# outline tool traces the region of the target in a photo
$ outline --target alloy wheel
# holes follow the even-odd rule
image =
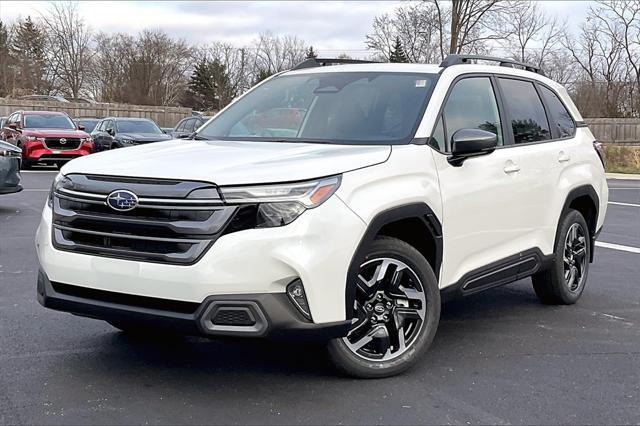
[[[566,236],[563,256],[564,276],[565,284],[570,292],[576,292],[580,290],[584,282],[587,263],[586,234],[582,225],[578,223],[573,223],[569,229]]]
[[[343,339],[346,345],[354,354],[368,361],[387,361],[405,353],[417,339],[424,324],[426,311],[426,301],[423,286],[416,273],[402,261],[391,258],[376,258],[362,264],[359,271],[353,321],[350,332]]]

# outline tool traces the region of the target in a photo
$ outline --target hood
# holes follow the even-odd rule
[[[74,129],[49,129],[31,128],[21,130],[23,135],[28,136],[47,138],[88,138],[91,136],[89,134],[83,131]]]
[[[119,133],[115,136],[119,139],[129,139],[134,141],[143,143],[145,142],[168,141],[171,137],[165,134],[151,133]]]
[[[206,181],[219,185],[252,184],[294,181],[310,179],[337,174],[385,162],[391,153],[391,147],[386,145],[375,146],[261,142],[215,141],[174,140],[166,142],[129,147],[125,149],[118,149],[82,157],[67,163],[62,170],[63,174],[77,173]]]

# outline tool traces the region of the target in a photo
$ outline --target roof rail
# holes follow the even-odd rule
[[[440,67],[445,68],[454,65],[472,63],[469,61],[476,60],[499,62],[500,66],[515,68],[520,67],[525,70],[539,74],[544,76],[544,73],[540,67],[511,59],[488,56],[480,55],[468,55],[450,54],[441,62]]]
[[[295,65],[291,70],[295,70],[323,66],[338,64],[347,64],[370,63],[378,63],[375,61],[361,60],[353,59],[331,58],[309,58]]]

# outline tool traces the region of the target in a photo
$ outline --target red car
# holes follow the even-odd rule
[[[22,149],[22,167],[26,169],[37,163],[48,163],[60,166],[71,159],[94,152],[94,145],[89,134],[83,131],[84,127],[75,124],[67,114],[61,112],[43,111],[17,111],[10,115],[0,133],[2,139]]]

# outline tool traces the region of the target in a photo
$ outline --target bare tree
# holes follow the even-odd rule
[[[508,8],[507,4],[499,0],[451,0],[449,43],[449,53],[459,54],[480,48],[479,44],[486,41],[503,39],[508,35],[503,32],[498,32],[490,25],[500,14],[505,12]],[[443,0],[431,0],[441,4]],[[442,9],[441,5],[438,9]]]
[[[291,68],[296,64],[305,59],[308,43],[296,36],[275,36],[270,33],[262,33],[254,44],[254,74],[261,70],[273,74]]]
[[[74,99],[79,98],[89,78],[93,53],[91,46],[92,33],[90,29],[83,21],[79,15],[76,2],[53,2],[46,14],[42,14],[42,22],[46,31],[48,40],[47,62],[53,73],[52,77],[62,92]]]

